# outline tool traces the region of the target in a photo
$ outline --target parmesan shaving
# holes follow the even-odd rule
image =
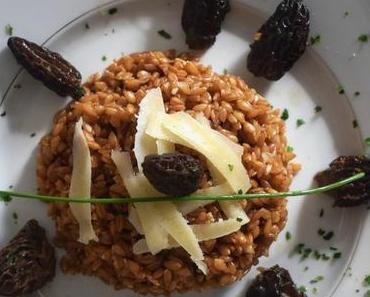
[[[147,134],[155,138],[181,144],[197,151],[204,155],[230,185],[234,192],[241,190],[245,193],[250,187],[250,183],[248,175],[239,157],[234,152],[229,146],[225,146],[225,142],[214,136],[214,130],[204,127],[189,115],[183,112],[180,112],[169,115],[163,115],[156,120],[161,122],[161,125],[157,125],[157,129],[153,129],[152,122],[147,126],[151,128],[146,130]]]
[[[161,140],[156,140],[157,150],[158,154],[170,153],[175,151],[175,145],[172,143],[167,141]]]
[[[168,245],[168,233],[158,225],[160,218],[160,214],[154,209],[155,203],[135,203],[134,205],[147,243],[150,251],[153,255],[161,251],[164,247]],[[154,189],[143,175],[135,176],[132,167],[129,153],[124,152],[112,151],[112,159],[116,166],[127,190],[131,198],[132,197],[139,197],[162,196]]]
[[[129,221],[133,226],[138,233],[142,235],[144,234],[141,223],[140,221],[136,210],[135,207],[131,206],[130,205],[128,219]]]
[[[82,117],[76,124],[73,139],[72,156],[73,154],[73,165],[70,189],[69,190],[69,197],[85,198],[88,199],[91,195],[91,158],[89,148],[82,129]],[[79,226],[79,241],[84,244],[88,244],[91,240],[98,241],[98,239],[93,228],[91,216],[91,203],[69,203],[71,211]]]
[[[134,151],[140,173],[142,170],[142,164],[144,160],[145,156],[157,153],[157,145],[156,140],[151,137],[145,133],[145,128],[146,130],[148,124],[148,120],[154,117],[151,115],[158,113],[164,113],[165,111],[162,95],[160,88],[155,88],[148,91],[146,95],[142,100],[139,105],[139,109],[137,121],[136,131],[134,142]]]
[[[214,223],[204,224],[190,225],[190,226],[197,238],[199,242],[215,239],[228,235],[239,230],[243,223],[236,219],[228,219],[226,220],[221,220]],[[145,239],[142,239],[134,244],[133,249],[134,254],[141,254],[149,252],[149,250]],[[180,245],[176,241],[169,239],[169,245],[165,248],[168,249],[177,247]]]

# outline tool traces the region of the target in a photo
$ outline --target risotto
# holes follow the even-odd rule
[[[193,116],[201,112],[210,121],[211,127],[244,147],[242,161],[251,180],[251,192],[263,192],[286,191],[300,166],[291,160],[296,156],[288,150],[284,122],[280,117],[280,111],[275,109],[261,96],[238,77],[229,74],[221,75],[214,73],[210,67],[199,64],[196,60],[184,55],[177,57],[173,51],[137,53],[121,57],[108,66],[103,73],[92,75],[84,85],[86,93],[79,101],[74,101],[56,114],[51,132],[42,139],[39,146],[37,173],[39,194],[68,196],[72,170],[72,143],[75,124],[81,116],[84,122],[84,133],[91,153],[92,171],[91,195],[95,197],[124,197],[129,195],[111,158],[111,150],[133,151],[138,105],[149,89],[160,87],[168,113],[183,111]],[[286,199],[259,199],[241,203],[250,220],[238,231],[224,237],[200,243],[208,270],[207,276],[199,271],[182,247],[164,250],[155,255],[148,253],[137,255],[133,253],[133,244],[143,238],[128,221],[128,205],[92,205],[92,222],[99,241],[85,245],[78,242],[78,225],[66,203],[48,203],[48,213],[55,223],[55,244],[67,251],[60,262],[64,273],[79,273],[97,277],[118,289],[128,288],[143,294],[167,294],[227,285],[241,278],[252,266],[257,264],[259,256],[268,255],[268,249],[285,225],[287,217]],[[214,202],[193,211],[185,217],[190,224],[205,224],[224,217],[218,203]]]

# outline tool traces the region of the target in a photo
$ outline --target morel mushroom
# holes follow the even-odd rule
[[[53,247],[48,241],[44,229],[40,226],[36,220],[29,220],[26,224],[12,240],[0,252],[0,295],[7,296],[17,296],[33,292],[41,288],[49,281],[53,279],[55,272],[56,261]]]

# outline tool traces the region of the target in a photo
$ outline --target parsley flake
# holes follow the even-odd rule
[[[319,217],[323,217],[324,215],[324,210],[322,207],[320,210]]]
[[[353,120],[352,122],[353,128],[357,128],[358,126],[358,121],[357,120]]]
[[[232,164],[228,164],[228,167],[230,172],[233,171],[234,167]]]
[[[346,11],[343,13],[343,17],[346,17],[350,14],[348,13],[350,12]]]
[[[367,146],[370,146],[370,137],[367,137],[367,139],[366,137],[364,141]]]
[[[342,254],[341,252],[337,252],[333,254],[333,259],[337,259],[341,258]]]
[[[320,34],[316,34],[318,35],[312,36],[310,38],[310,45],[314,45],[320,43],[321,39],[321,35]]]
[[[166,39],[171,39],[172,37],[169,33],[162,29],[162,30],[157,31],[157,33],[161,36]]]
[[[0,117],[5,117],[6,115],[6,111],[3,111],[0,115]]]
[[[299,286],[298,289],[298,291],[302,293],[306,293],[307,292],[307,288],[306,287],[302,285],[303,286]]]
[[[313,279],[311,281],[310,279],[310,284],[318,283],[319,282],[324,280],[324,277],[321,275],[317,276]]]
[[[322,111],[322,107],[320,106],[315,106],[314,111],[317,113],[321,111]]]
[[[242,218],[238,218],[240,217],[236,218],[237,222],[242,222],[243,221]]]
[[[108,11],[108,14],[111,15],[112,15],[116,13],[117,13],[118,9],[116,7],[112,7],[114,8],[110,8]]]
[[[356,97],[360,96],[361,93],[359,91],[355,91],[354,94],[355,98]]]
[[[31,139],[32,138],[36,136],[36,133],[34,132],[30,134]]]
[[[101,61],[106,61],[107,59],[107,58],[104,54],[101,59],[103,60]]]
[[[297,118],[296,123],[297,128],[298,128],[305,124],[305,121],[302,119],[298,119]]]
[[[368,276],[367,274],[364,278],[363,282],[365,286],[370,286],[370,273]]]
[[[289,119],[289,113],[287,109],[285,108],[282,113],[281,115],[281,119],[285,121]]]
[[[286,149],[287,152],[293,152],[294,150],[295,149],[291,146],[287,146]]]
[[[337,92],[342,95],[343,94],[345,94],[345,91],[343,86],[339,85],[338,87],[337,85]]]
[[[5,27],[5,32],[8,36],[12,36],[13,34],[14,29],[13,28],[10,24],[7,24]]]
[[[239,195],[242,195],[243,194],[243,190],[241,189],[239,189],[238,192]]]
[[[366,34],[362,34],[358,36],[358,41],[364,43],[368,42],[369,38],[370,37]]]
[[[85,23],[85,25],[84,25],[86,30],[89,30],[90,28],[90,27],[89,23]]]
[[[287,241],[291,239],[291,234],[288,230],[285,235],[285,237]]]

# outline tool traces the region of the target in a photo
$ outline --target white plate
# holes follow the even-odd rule
[[[294,148],[304,168],[295,179],[292,188],[299,189],[313,186],[312,178],[317,171],[326,167],[334,157],[344,154],[358,154],[364,151],[364,138],[370,135],[369,101],[370,91],[370,44],[359,45],[356,40],[359,34],[368,32],[370,21],[366,18],[370,8],[370,4],[364,0],[349,4],[346,0],[313,1],[308,2],[312,12],[312,34],[321,33],[321,43],[307,50],[304,56],[284,78],[274,84],[255,78],[246,71],[246,57],[249,50],[248,44],[259,26],[274,9],[278,1],[235,1],[215,45],[205,53],[201,60],[204,64],[211,64],[216,71],[221,72],[226,68],[231,73],[239,75],[260,92],[276,107],[289,109],[290,116],[287,125],[289,142]],[[174,48],[180,51],[187,50],[180,24],[182,1],[151,0],[121,1],[98,7],[103,2],[96,0],[82,1],[38,2],[3,0],[0,6],[0,26],[11,23],[16,34],[41,43],[46,40],[46,45],[64,56],[82,72],[84,80],[90,74],[101,70],[114,58],[121,54],[145,50]],[[365,274],[369,272],[370,262],[366,251],[370,236],[370,221],[365,208],[333,209],[331,200],[320,197],[292,198],[289,203],[289,222],[279,239],[271,248],[269,258],[261,258],[261,265],[268,266],[278,264],[288,268],[297,284],[307,286],[309,296],[314,288],[318,288],[315,296],[352,296],[357,288],[364,292],[361,282]],[[6,189],[12,184],[16,190],[36,191],[35,170],[35,155],[38,141],[49,130],[54,113],[68,102],[34,81],[25,71],[18,73],[18,67],[5,46],[6,38],[4,34],[0,56],[1,70],[0,79],[0,91],[4,96],[0,112],[6,111],[6,116],[0,118],[0,165],[0,189]],[[135,296],[129,291],[118,292],[94,278],[64,275],[58,270],[55,280],[41,291],[47,296],[61,297],[78,295],[82,297],[107,296]],[[53,225],[46,215],[45,205],[36,202],[13,200],[8,206],[0,205],[0,243],[4,244],[28,218],[37,218],[52,236]],[[290,252],[296,244],[301,242],[312,248],[331,255],[330,246],[338,248],[342,253],[342,258],[334,261],[318,261],[310,259],[300,262],[299,256],[289,257]],[[202,296],[237,296],[245,291],[246,284],[254,275],[254,270],[240,282],[228,288],[207,291]],[[327,242],[319,237],[316,231],[320,228],[334,231],[334,238]],[[173,36],[172,40],[166,40],[156,33],[163,28]],[[101,14],[110,7],[117,7],[119,12],[112,16]],[[310,284],[310,280],[323,274],[324,280],[316,284]],[[346,92],[345,96],[337,93],[337,85],[344,85]],[[303,118],[306,124],[297,129],[296,118]],[[286,230],[292,234],[292,239],[288,241],[284,238]],[[353,129],[352,123],[354,119],[358,120],[360,128]],[[343,276],[350,265],[353,276]],[[318,104],[324,109],[319,113],[313,112]],[[12,216],[13,212],[17,212],[19,218],[16,223]],[[320,219],[319,214],[322,207],[326,214]],[[352,94],[358,90],[362,94],[355,98]],[[108,59],[105,63],[101,59],[104,54]],[[200,296],[194,292],[185,296]],[[85,23],[89,23],[90,29],[85,30]],[[343,17],[345,11],[349,12],[349,16]],[[21,89],[13,88],[20,83]]]

